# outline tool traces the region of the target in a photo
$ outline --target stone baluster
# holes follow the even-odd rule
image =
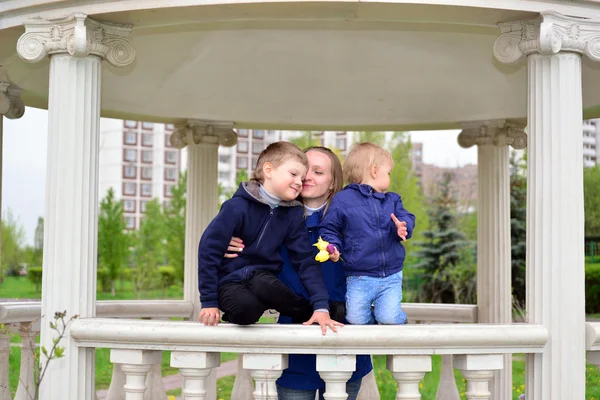
[[[171,352],[171,367],[179,368],[180,372],[183,377],[183,387],[182,394],[184,400],[201,400],[206,399],[207,392],[206,385],[207,378],[211,373],[214,368],[220,366],[220,353],[196,352]]]
[[[391,355],[387,357],[387,366],[398,383],[397,400],[420,400],[421,396],[419,388],[419,384],[424,377],[425,373],[432,371],[432,365],[431,356],[427,355],[423,356],[419,355]]]
[[[326,386],[324,395],[324,399],[329,400],[346,400],[348,396],[346,390],[346,384],[349,379],[356,368],[356,356],[352,355],[317,355],[316,367],[321,377],[325,382]]]
[[[146,378],[153,365],[157,364],[161,365],[162,355],[162,351],[139,350],[119,349],[111,349],[110,360],[113,364],[120,364],[120,368],[125,374],[125,383],[124,387],[125,395],[125,400],[144,400],[147,387],[146,384]]]
[[[243,368],[250,370],[251,375],[255,382],[255,390],[253,394],[255,400],[278,400],[277,391],[275,382],[281,375],[283,370],[288,367],[288,356],[283,354],[243,354]]]
[[[494,375],[495,371],[501,370],[504,365],[504,356],[499,354],[497,355],[459,355],[455,356],[455,366],[460,369],[464,377],[467,381],[467,390],[466,395],[469,400],[491,400],[490,382]]]
[[[460,400],[460,397],[454,376],[453,355],[449,354],[447,355],[442,355],[442,362],[440,378],[438,389],[436,395],[436,400]]]
[[[35,398],[35,378],[34,374],[35,364],[35,360],[36,338],[40,331],[40,325],[39,320],[34,322],[21,323],[18,332],[22,340],[21,345],[21,356],[19,381],[14,400],[30,400]]]
[[[8,331],[4,326],[0,333],[0,400],[11,400],[11,394],[9,384],[9,366],[10,344],[10,340],[8,336]]]

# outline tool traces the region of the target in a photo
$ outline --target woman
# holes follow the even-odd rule
[[[310,147],[305,150],[310,165],[304,182],[301,194],[306,210],[306,224],[312,243],[316,243],[319,237],[319,224],[329,205],[334,194],[341,190],[343,185],[342,166],[337,156],[330,149],[323,147]],[[316,355],[297,355],[293,354],[289,356],[288,367],[277,381],[278,396],[279,400],[314,400],[318,390],[320,399],[324,400],[323,395],[325,384],[316,370]],[[346,290],[346,284],[342,262],[335,263],[327,261],[322,264],[323,276],[329,292],[331,318],[340,321],[344,321],[345,311],[344,305]],[[363,377],[372,370],[370,356],[366,355],[357,356],[356,365],[356,370],[346,385],[348,400],[353,400],[357,398]],[[295,270],[290,264],[286,249],[282,247],[281,254],[285,264],[279,276],[280,280],[296,293],[309,298]],[[243,242],[234,237],[228,250],[234,252],[239,252],[243,250]],[[291,318],[281,315],[278,323],[291,323]],[[238,256],[235,254],[225,254],[229,258]]]

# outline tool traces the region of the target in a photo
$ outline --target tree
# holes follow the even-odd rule
[[[39,216],[34,236],[34,255],[33,264],[38,266],[42,265],[43,256],[44,236],[44,218]]]
[[[168,264],[174,268],[177,281],[183,281],[184,275],[185,251],[185,234],[186,212],[186,195],[187,171],[179,176],[178,184],[172,187],[170,202],[164,209],[164,218],[166,237],[166,241],[165,250]]]
[[[584,199],[585,221],[585,235],[598,237],[600,234],[600,165],[584,169]]]
[[[20,269],[20,265],[23,261],[23,250],[25,239],[25,232],[18,220],[14,218],[12,212],[9,208],[6,212],[5,219],[2,220],[0,273],[0,284],[4,282],[4,274],[9,270],[17,271]]]
[[[510,157],[510,199],[511,241],[511,258],[512,292],[515,302],[523,309],[525,305],[526,291],[526,215],[527,193],[526,163],[524,157],[521,157],[516,151],[512,151]]]
[[[422,233],[424,240],[416,243],[420,248],[415,255],[420,258],[420,262],[414,267],[421,282],[418,295],[421,302],[448,303],[453,303],[457,300],[451,273],[459,264],[461,260],[461,252],[468,244],[463,233],[455,229],[456,223],[456,214],[457,201],[452,189],[452,174],[446,171],[438,184],[438,193],[431,203],[429,213],[430,229]]]
[[[321,144],[320,140],[313,136],[313,132],[309,131],[305,131],[300,135],[289,140],[292,143],[296,144],[300,149],[304,149],[313,146],[320,146]]]
[[[165,224],[160,205],[157,199],[153,199],[147,203],[145,215],[141,221],[139,230],[135,235],[135,249],[134,249],[136,265],[133,269],[132,274],[133,287],[138,299],[143,292],[155,286],[160,281],[160,275],[158,269],[158,265],[162,264],[164,260],[164,232]]]
[[[123,205],[121,201],[115,198],[114,190],[110,188],[106,196],[100,203],[100,210],[98,222],[98,253],[99,263],[101,268],[106,268],[108,273],[108,278],[110,282],[112,296],[115,296],[115,283],[121,273],[122,267],[126,262],[129,251],[129,237],[126,231],[126,223],[123,214]]]

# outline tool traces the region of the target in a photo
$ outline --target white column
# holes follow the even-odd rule
[[[206,379],[210,374],[212,370],[220,365],[220,353],[192,352],[171,352],[171,367],[179,368],[180,372],[183,377],[183,387],[182,394],[184,400],[199,400],[206,399],[207,392],[206,385]]]
[[[494,45],[495,56],[502,62],[514,62],[524,55],[528,57],[528,125],[527,244],[527,318],[529,322],[544,325],[549,332],[549,340],[543,353],[527,356],[526,399],[533,400],[581,399],[585,397],[585,369],[584,254],[583,243],[584,233],[583,190],[582,99],[581,54],[585,54],[595,61],[600,59],[597,45],[600,38],[600,22],[567,17],[552,13],[542,13],[541,17],[532,21],[501,24],[502,34]]]
[[[511,257],[510,202],[509,144],[520,150],[525,147],[527,138],[523,130],[525,124],[514,121],[493,120],[487,121],[465,123],[458,139],[460,145],[465,148],[478,145],[478,186],[477,207],[478,219],[477,260],[477,282],[478,322],[508,324],[512,322]],[[512,356],[507,354],[504,358],[504,369],[496,372],[492,384],[493,398],[501,399],[510,398],[512,391]]]
[[[346,390],[346,386],[347,382],[351,377],[356,368],[356,355],[316,355],[316,368],[320,376],[325,382],[325,392],[323,396],[325,400],[346,400],[348,396]]]
[[[489,382],[494,376],[494,372],[503,368],[504,360],[504,356],[500,355],[457,355],[455,358],[455,364],[456,368],[460,369],[464,377],[467,381],[467,388],[466,395],[468,400],[486,400],[495,399],[489,389]],[[512,398],[512,394],[507,399]]]
[[[276,385],[276,381],[281,375],[283,370],[288,367],[288,356],[285,354],[243,354],[243,368],[250,370],[251,375],[255,381],[255,390],[253,394],[255,400],[278,400]]]
[[[37,62],[50,53],[50,65],[48,110],[49,118],[45,221],[42,296],[42,322],[41,345],[51,350],[55,333],[49,326],[56,312],[66,311],[68,319],[75,314],[85,318],[95,317],[97,240],[98,186],[98,136],[100,116],[100,102],[101,62],[105,58],[118,67],[133,62],[134,52],[130,43],[126,38],[132,28],[94,22],[81,13],[59,20],[34,20],[25,24],[26,31],[17,42],[17,52],[25,61]],[[68,330],[60,346],[66,348],[64,358],[58,361],[51,361],[45,377],[41,383],[41,399],[89,399],[94,397],[94,349],[79,348],[73,343]]]
[[[427,355],[423,356],[419,355],[401,355],[391,356],[387,356],[387,369],[391,371],[398,384],[396,400],[421,400],[419,385],[426,373],[432,371],[432,365],[431,356]]]

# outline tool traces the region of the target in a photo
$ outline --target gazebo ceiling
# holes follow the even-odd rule
[[[461,121],[501,118],[523,118],[526,114],[526,63],[508,66],[496,62],[492,54],[493,44],[499,33],[497,22],[533,18],[535,12],[482,8],[342,1],[338,2],[226,4],[112,12],[103,12],[97,7],[87,11],[93,19],[135,25],[131,38],[137,50],[136,60],[129,67],[117,69],[105,64],[102,83],[103,116],[173,122],[191,118],[234,122],[239,127],[362,129],[416,129],[457,127]],[[24,89],[23,98],[28,106],[47,107],[48,61],[29,65],[16,56],[15,45],[24,28],[16,26],[0,30],[0,62],[10,80]],[[583,62],[584,104],[589,117],[600,117],[600,75],[599,66]],[[17,18],[13,16],[0,24],[6,26]],[[86,12],[86,6],[80,6],[77,11]]]

